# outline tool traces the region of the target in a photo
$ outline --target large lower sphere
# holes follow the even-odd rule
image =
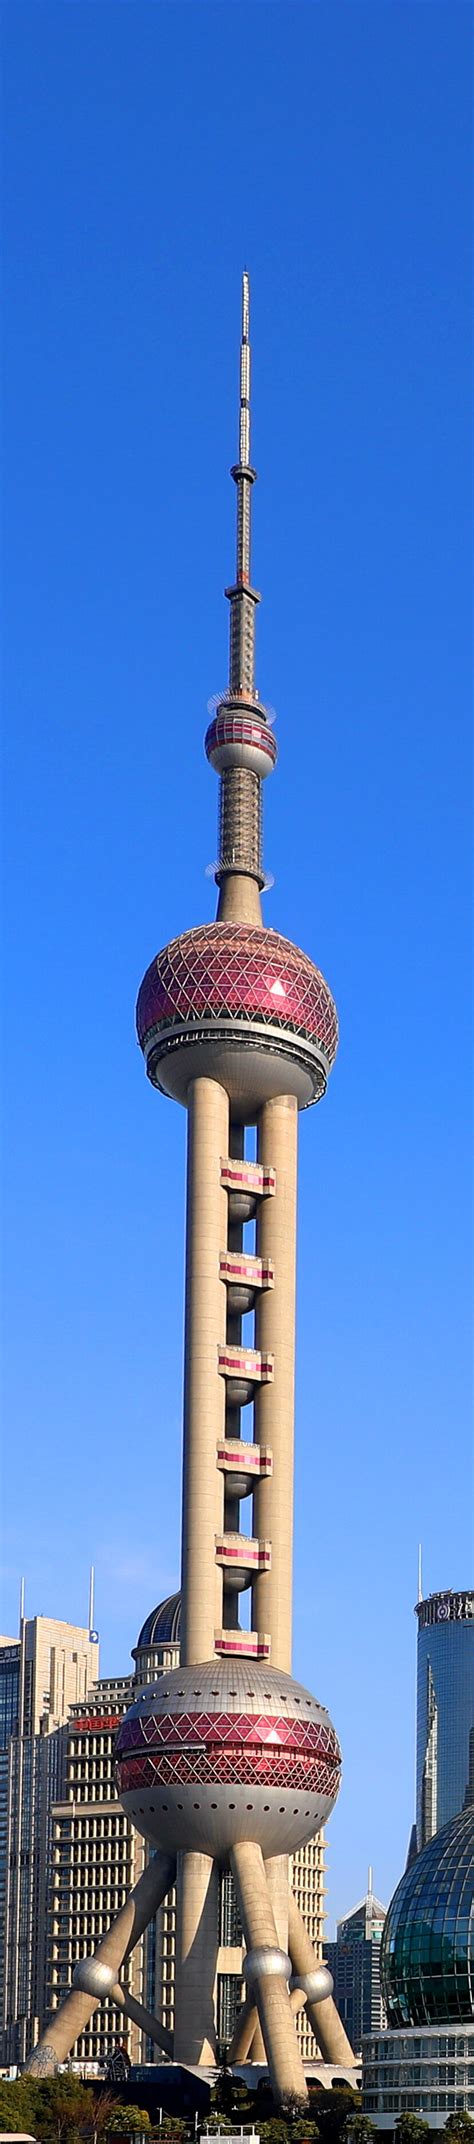
[[[296,1851],[324,1826],[334,1806],[340,1783],[342,1753],[327,1711],[289,1675],[242,1659],[209,1662],[171,1671],[141,1693],[121,1723],[116,1737],[116,1777],[121,1804],[139,1832],[161,1849],[205,1851],[218,1861],[225,1861],[232,1846],[243,1840],[259,1843],[265,1858]]]

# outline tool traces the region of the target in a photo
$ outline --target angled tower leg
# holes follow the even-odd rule
[[[68,2056],[98,2005],[113,1991],[121,1966],[159,1908],[175,1880],[175,1858],[159,1852],[148,1865],[92,1957],[84,1958],[75,1969],[73,1988],[52,2018],[27,2064],[28,2071],[41,2075],[51,2074]]]
[[[355,2058],[332,1996],[313,2003],[309,1994],[305,2004],[308,2016],[324,2060],[345,2067],[353,2066]],[[289,1949],[294,1972],[302,1977],[313,1974],[317,1968],[317,1962],[311,1941],[291,1889],[289,1895]]]
[[[236,1883],[247,1948],[247,1968],[255,1998],[274,2096],[278,2102],[293,2096],[302,2101],[307,2099],[307,2089],[302,2061],[297,2042],[286,1981],[288,1961],[278,1944],[276,1927],[261,1850],[257,1844],[246,1842],[236,1845],[231,1852],[231,1864]]]
[[[273,1910],[279,1945],[283,1952],[288,1953],[288,1856],[282,1855],[268,1860],[265,1864],[265,1871],[270,1899]],[[256,2013],[255,2026],[250,2045],[250,2059],[255,2063],[265,2062],[265,2051],[261,2027]]]
[[[154,2041],[167,2056],[173,2058],[173,2034],[166,2028],[160,2025],[156,2017],[147,2011],[142,2004],[133,1997],[127,1989],[123,1989],[117,1982],[112,1991],[112,2001],[115,2007],[120,2008],[123,2012],[143,2033]]]

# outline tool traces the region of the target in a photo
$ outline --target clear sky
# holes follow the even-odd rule
[[[227,679],[227,609],[221,592],[232,571],[240,269],[251,269],[254,360],[255,578],[265,597],[258,618],[258,687],[278,709],[279,769],[265,796],[265,858],[275,880],[264,914],[313,954],[335,990],[342,1041],[327,1100],[301,1121],[294,1669],[328,1705],[343,1742],[346,1776],[330,1831],[328,1924],[363,1892],[370,1859],[379,1895],[387,1899],[403,1866],[413,1809],[416,1544],[423,1539],[425,1589],[468,1583],[473,1571],[468,1254],[470,941],[469,934],[469,65],[470,5],[421,0],[281,5],[277,2],[24,4],[3,11],[6,157],[5,528],[6,931],[5,1630],[16,1629],[20,1570],[26,1571],[28,1611],[86,1620],[88,1562],[95,1560],[103,1671],[125,1671],[142,1617],[179,1578],[185,1115],[148,1088],[134,1037],[134,997],[146,964],[169,935],[214,913],[214,888],[204,869],[216,853],[217,784],[202,755],[207,700]]]

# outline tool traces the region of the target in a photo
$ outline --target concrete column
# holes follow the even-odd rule
[[[274,1381],[258,1388],[255,1406],[256,1435],[259,1442],[271,1445],[273,1452],[273,1475],[259,1482],[254,1499],[254,1533],[272,1541],[272,1570],[258,1576],[253,1587],[252,1627],[269,1632],[271,1639],[271,1665],[291,1673],[293,1517],[293,1476],[297,1174],[297,1105],[294,1097],[278,1097],[267,1102],[261,1110],[258,1129],[258,1160],[276,1167],[276,1195],[260,1201],[257,1222],[257,1254],[264,1258],[271,1255],[274,1265],[274,1287],[259,1296],[256,1309],[256,1346],[274,1354]]]
[[[288,1856],[273,1857],[265,1863],[265,1871],[270,1899],[273,1910],[279,1946],[284,1952],[288,1952]],[[254,2031],[251,2042],[250,2059],[254,2062],[264,2062],[265,2054],[260,2024],[256,2018]]]
[[[178,1855],[174,2061],[188,2064],[214,2064],[216,2057],[216,2039],[214,2009],[214,1990],[218,1945],[218,1872],[216,1864],[205,1854],[194,1852],[184,1852]]]
[[[253,1988],[266,2054],[273,2093],[277,2104],[293,2096],[303,2101],[308,2098],[303,2065],[295,2034],[288,1991],[283,1971],[265,1972],[263,1959],[262,1969],[256,1977]],[[238,1894],[247,1952],[279,1950],[277,1931],[260,1847],[254,1843],[243,1842],[233,1847],[230,1858]]]
[[[354,2054],[331,1996],[316,2003],[306,2002],[307,2013],[324,2061],[346,2067],[355,2064]],[[318,1963],[312,1944],[292,1891],[289,1891],[289,1949],[295,1974],[314,1972]]]
[[[226,920],[235,921],[254,927],[263,927],[260,893],[257,881],[243,873],[225,874],[220,886],[216,920],[221,921]]]
[[[219,1276],[219,1251],[227,1247],[227,1196],[220,1183],[220,1161],[228,1153],[229,1099],[218,1083],[200,1077],[190,1084],[188,1099],[187,1218],[185,1336],[181,1658],[184,1665],[214,1658],[214,1630],[222,1625],[222,1574],[215,1562],[215,1534],[223,1527],[223,1476],[216,1464],[216,1442],[225,1431],[225,1381],[218,1372],[218,1345],[226,1340],[226,1288]]]
[[[112,1990],[123,1963],[156,1913],[175,1880],[175,1858],[161,1852],[148,1865],[95,1952],[93,1958],[83,1961],[84,1975],[89,1974],[90,1992],[73,1987],[58,2010],[51,2018],[27,2065],[27,2069],[39,2075],[51,2074],[67,2058],[96,2008]]]
[[[143,2034],[150,2038],[172,2059],[173,2055],[173,2034],[159,2023],[155,2016],[148,2012],[141,2003],[132,1996],[127,1989],[123,1989],[117,1982],[112,1991],[111,1999],[115,2007],[120,2008],[132,2023],[136,2024]]]

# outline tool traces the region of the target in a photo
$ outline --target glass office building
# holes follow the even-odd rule
[[[417,1709],[416,1834],[418,1851],[465,1806],[474,1793],[474,1595],[473,1591],[436,1593],[417,1604],[418,1633],[417,1648]]]

